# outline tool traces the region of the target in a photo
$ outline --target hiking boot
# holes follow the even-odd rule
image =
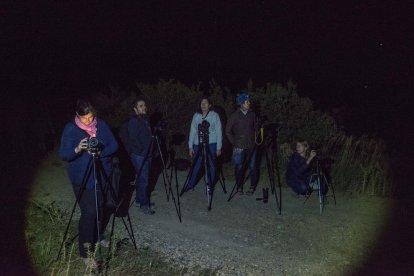
[[[92,269],[96,269],[98,268],[98,264],[97,263],[93,258],[87,257],[88,258],[83,258],[83,260],[85,264],[88,267],[86,268]]]
[[[103,238],[100,242],[100,245],[105,248],[109,248],[110,242],[108,240],[104,239]]]
[[[145,214],[151,215],[155,214],[155,211],[149,207],[147,206],[142,206],[144,207],[140,207],[141,211]]]
[[[250,187],[248,191],[247,190],[246,195],[250,195],[249,196],[254,194],[255,190],[255,188],[254,187]]]

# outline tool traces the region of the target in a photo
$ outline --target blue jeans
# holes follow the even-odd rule
[[[243,189],[244,181],[244,175],[247,170],[247,163],[243,171],[243,165],[245,162],[249,162],[250,178],[251,182],[250,186],[254,189],[256,188],[258,181],[258,171],[256,165],[256,149],[244,149],[240,150],[233,150],[232,160],[235,167],[235,176],[238,189]],[[246,159],[250,157],[250,160],[246,160]]]
[[[130,157],[133,165],[137,174],[135,182],[136,190],[136,202],[140,204],[140,206],[149,206],[150,202],[149,201],[148,184],[149,172],[151,165],[151,158],[146,158],[142,156],[132,153]]]
[[[193,170],[189,179],[187,187],[188,189],[192,189],[197,183],[196,182],[198,178],[197,177],[199,173],[201,166],[204,165],[204,156],[202,155],[201,149],[199,145],[193,145],[193,148],[195,153],[194,160],[196,160],[196,162],[193,167]],[[216,142],[208,145],[209,154],[208,157],[208,164],[210,176],[209,181],[210,188],[214,187],[216,171],[214,159],[216,156],[217,146]],[[199,157],[200,152],[201,154]]]

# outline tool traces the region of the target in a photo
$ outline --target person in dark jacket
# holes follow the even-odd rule
[[[237,191],[240,195],[244,194],[243,189],[243,176],[245,172],[242,167],[244,162],[249,162],[250,176],[251,181],[249,190],[245,193],[248,195],[252,195],[255,191],[258,181],[258,170],[256,164],[256,153],[255,140],[258,129],[258,124],[256,115],[250,108],[251,104],[247,93],[243,92],[237,96],[236,101],[240,108],[232,114],[230,116],[227,123],[225,131],[226,135],[233,147],[233,151],[232,160],[235,166],[235,177],[237,185]]]
[[[151,166],[153,145],[152,140],[152,132],[148,116],[147,115],[147,109],[146,102],[141,97],[135,101],[133,109],[134,113],[128,121],[128,136],[130,153],[130,157],[136,172],[135,187],[136,185],[136,203],[145,214],[154,214],[155,212],[150,206],[150,195],[148,189],[148,184],[149,174]]]
[[[109,127],[106,122],[96,117],[96,113],[93,107],[89,102],[82,100],[77,100],[76,115],[73,121],[66,124],[62,134],[59,152],[61,159],[68,162],[67,170],[75,194],[81,210],[81,214],[79,222],[79,242],[80,254],[88,265],[97,266],[92,260],[88,258],[88,245],[90,252],[94,251],[98,231],[97,224],[97,216],[100,216],[100,233],[103,233],[106,226],[109,220],[110,212],[105,208],[104,201],[105,196],[104,192],[108,184],[108,180],[112,170],[112,163],[111,156],[118,149],[118,145]],[[93,156],[87,142],[91,138],[96,138],[99,142],[98,147],[99,151],[94,154],[98,170],[95,179],[92,166]],[[97,215],[96,201],[99,206]],[[95,182],[97,185],[95,194]],[[102,246],[105,242],[101,240]]]
[[[286,175],[287,183],[292,189],[295,193],[304,195],[309,193],[311,190],[309,181],[312,172],[309,165],[313,159],[316,155],[316,151],[313,150],[309,152],[309,144],[305,141],[298,141],[296,144],[296,151],[292,155],[288,164]]]

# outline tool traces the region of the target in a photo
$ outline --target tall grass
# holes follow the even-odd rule
[[[61,244],[66,225],[69,219],[68,212],[59,208],[52,202],[43,202],[34,200],[27,210],[27,219],[25,232],[28,249],[32,262],[33,267],[38,275],[95,275],[96,271],[86,266],[83,261],[79,256],[79,250],[76,238],[72,244],[67,238],[59,259],[56,258]],[[103,268],[104,275],[183,275],[188,273],[189,269],[180,267],[164,262],[162,257],[148,247],[140,248],[136,251],[132,244],[115,233],[112,239],[113,246],[111,251],[108,249],[102,249],[102,256],[104,261]],[[69,237],[74,237],[77,232],[78,221],[74,219],[69,230]],[[213,275],[214,271],[204,270],[200,270],[198,275]],[[97,259],[99,254],[96,252],[91,252],[89,257]]]
[[[390,195],[393,191],[392,181],[389,172],[390,168],[385,143],[381,140],[371,138],[364,136],[357,138],[340,133],[329,140],[325,148],[325,154],[331,157],[333,161],[331,173],[332,173],[332,179],[335,183],[335,186],[344,190],[356,193],[374,195]]]

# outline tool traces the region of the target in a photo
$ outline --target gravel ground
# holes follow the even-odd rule
[[[232,175],[226,175],[226,186],[228,193],[224,193],[220,185],[216,185],[211,212],[207,210],[207,199],[205,195],[203,182],[199,182],[194,191],[187,192],[180,199],[182,222],[180,223],[173,201],[167,201],[162,177],[158,182],[152,197],[156,215],[146,215],[133,205],[129,210],[138,246],[142,248],[149,248],[159,253],[174,266],[188,268],[189,274],[199,275],[203,270],[209,270],[218,275],[320,275],[325,274],[338,275],[351,274],[362,265],[373,249],[387,219],[388,204],[386,200],[373,197],[353,198],[336,192],[337,205],[331,195],[328,199],[328,203],[323,214],[319,214],[319,204],[316,194],[312,195],[306,203],[286,188],[282,188],[282,215],[278,214],[275,198],[270,195],[268,204],[255,199],[261,196],[261,188],[268,186],[266,178],[262,178],[257,191],[253,196],[237,195],[229,202],[227,200],[234,183]],[[37,199],[53,201],[66,208],[73,204],[73,194],[66,175],[65,165],[54,154],[41,166],[33,191]],[[117,220],[116,236],[128,235],[120,220]],[[188,172],[178,172],[180,189]]]

